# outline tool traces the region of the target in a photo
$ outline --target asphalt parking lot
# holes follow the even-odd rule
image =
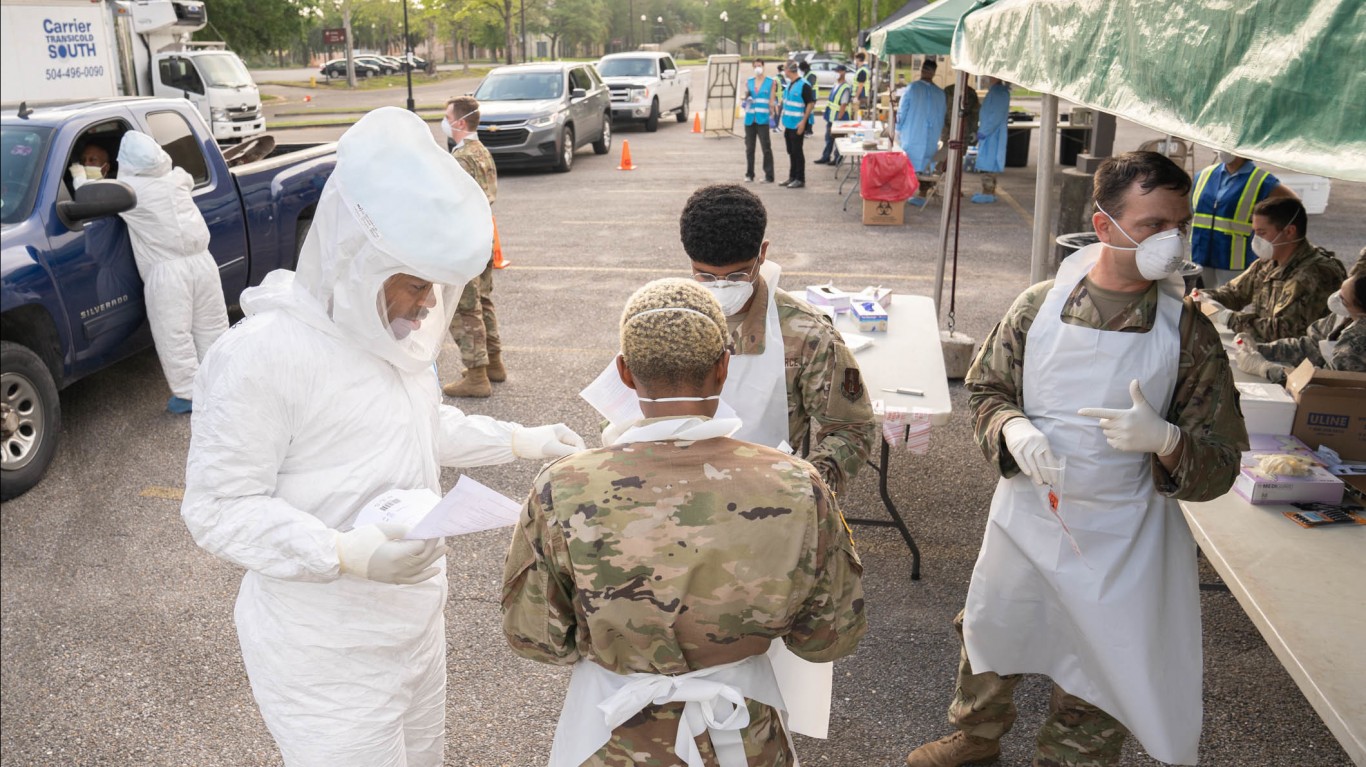
[[[0,521],[0,765],[186,765],[206,767],[281,764],[257,711],[241,663],[231,612],[241,572],[197,549],[177,515],[190,421],[164,412],[166,385],[150,350],[63,391],[64,431],[56,461],[39,487],[4,506]],[[618,313],[631,291],[652,278],[687,274],[676,223],[683,202],[698,185],[742,181],[743,141],[690,134],[689,125],[665,120],[657,133],[622,127],[610,157],[581,149],[571,174],[504,172],[495,209],[509,268],[494,277],[509,376],[490,399],[457,402],[465,410],[531,425],[562,420],[594,443],[598,416],[576,395],[615,354]],[[922,581],[910,581],[910,554],[894,530],[862,527],[854,530],[863,561],[870,629],[856,655],[838,662],[830,740],[797,739],[805,764],[895,766],[916,745],[944,734],[958,651],[950,621],[965,597],[996,478],[972,441],[964,389],[953,384],[954,416],[933,434],[929,455],[893,454],[890,487],[924,553]],[[522,660],[505,648],[497,602],[506,530],[449,541],[447,765],[527,767],[545,763],[568,672]],[[1333,767],[1350,762],[1236,602],[1227,592],[1204,591],[1205,720],[1200,764],[1214,766]],[[905,227],[863,227],[857,210],[842,211],[830,170],[812,166],[802,191],[755,184],[769,211],[770,257],[784,267],[783,287],[792,290],[829,280],[847,288],[879,283],[900,293],[932,294],[939,209],[909,210]],[[958,329],[981,340],[1027,282],[1035,178],[1032,164],[1001,176],[1002,203],[963,206],[956,301]],[[1327,213],[1310,218],[1309,239],[1350,259],[1366,244],[1366,185],[1334,182]],[[1047,680],[1030,677],[1017,694],[1021,720],[1003,742],[1005,767],[1027,766],[1048,699]],[[510,497],[523,498],[538,465],[525,461],[467,472]],[[850,517],[882,514],[874,474],[866,470],[840,500]],[[1131,149],[1154,133],[1122,123],[1116,149]],[[289,131],[286,141],[335,139],[341,128]],[[452,346],[439,363],[443,381],[457,376],[460,362]],[[616,171],[622,141],[628,140],[638,171]],[[1157,765],[1131,740],[1123,764]],[[448,83],[434,86],[427,99],[471,89]],[[356,103],[404,98],[386,90]],[[459,472],[447,469],[442,485],[453,486]],[[777,141],[779,173],[788,166]],[[383,423],[383,402],[372,415]]]

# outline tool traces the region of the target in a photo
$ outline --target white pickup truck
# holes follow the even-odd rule
[[[643,121],[647,132],[656,132],[661,113],[674,112],[678,123],[687,122],[690,100],[691,72],[680,70],[669,54],[655,51],[639,51],[606,55],[596,64],[599,74],[610,89],[613,122]]]

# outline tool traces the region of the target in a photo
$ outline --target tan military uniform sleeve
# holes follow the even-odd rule
[[[1168,473],[1158,460],[1152,462],[1155,483],[1160,494],[1181,500],[1202,501],[1211,500],[1228,492],[1237,476],[1239,455],[1248,448],[1247,434],[1230,365],[1215,326],[1198,309],[1192,300],[1185,299],[1179,326],[1181,354],[1176,385],[1165,419],[1181,428],[1185,447],[1175,473]]]
[[[790,404],[795,393],[800,407],[789,411],[791,434],[800,434],[808,417],[815,426],[806,460],[815,465],[830,488],[838,494],[867,461],[878,434],[869,396],[855,359],[833,326],[823,317],[799,315],[783,319],[786,355],[790,361],[794,348],[800,351],[795,363],[795,379],[788,382]],[[789,336],[795,333],[798,337],[794,345]]]
[[[814,587],[794,619],[791,632],[783,639],[793,653],[811,662],[828,662],[852,653],[867,629],[861,580],[863,567],[854,547],[851,532],[834,498],[822,482],[812,476],[812,487],[817,509],[817,534],[814,549],[809,553],[814,560]]]
[[[1255,350],[1269,361],[1281,366],[1292,368],[1307,359],[1316,367],[1323,367],[1325,362],[1319,350],[1319,341],[1326,339],[1336,324],[1339,318],[1331,313],[1312,323],[1305,335],[1297,337],[1256,344]],[[1286,379],[1285,368],[1273,368],[1268,377],[1271,382],[1283,385]]]
[[[559,528],[553,521],[554,512],[548,467],[538,477],[524,506],[520,520],[515,529],[505,564],[501,605],[504,631],[512,650],[523,657],[542,662],[568,665],[580,658],[575,637],[577,622],[572,600],[573,584],[565,541]]]
[[[1006,422],[1013,418],[1025,416],[1023,409],[1023,365],[1026,335],[1043,301],[1054,284],[1051,280],[1031,286],[1018,297],[1005,316],[985,339],[965,379],[965,385],[969,392],[969,406],[973,411],[975,439],[987,460],[1005,477],[1010,478],[1020,470],[1001,437],[1001,431]]]

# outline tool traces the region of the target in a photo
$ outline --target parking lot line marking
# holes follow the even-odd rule
[[[138,494],[142,497],[155,498],[170,500],[183,500],[184,492],[183,488],[156,486],[147,486]]]
[[[502,350],[523,353],[530,353],[541,354],[549,352],[580,354],[605,354],[616,355],[620,350],[609,347],[580,348],[557,346],[546,347],[536,346],[513,346],[503,345]]]
[[[821,278],[844,280],[865,280],[920,282],[930,282],[934,279],[933,275],[878,274],[834,272],[796,271],[783,270],[783,276]],[[662,277],[669,276],[666,270],[639,267],[597,266],[524,265],[519,263],[510,268],[514,270],[580,272],[601,272],[650,274]]]
[[[1023,208],[1016,199],[1003,189],[998,187],[996,192],[1012,209],[1016,211],[1030,229],[1033,229],[1033,216]]]

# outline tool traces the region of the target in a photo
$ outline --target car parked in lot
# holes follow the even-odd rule
[[[329,61],[320,68],[320,73],[327,77],[346,77],[347,69],[346,59],[341,58]],[[375,76],[382,74],[381,68],[374,64],[363,62],[359,59],[354,59],[356,77],[361,78]]]
[[[576,148],[591,143],[596,155],[610,152],[612,136],[610,92],[590,63],[549,62],[503,66],[490,71],[473,94],[480,103],[481,118],[478,136],[500,167],[550,167],[559,172],[571,171]]]
[[[661,113],[674,113],[679,124],[687,121],[690,102],[691,72],[680,70],[669,53],[654,51],[639,51],[607,55],[596,64],[597,72],[607,84],[611,92],[613,118],[619,122],[643,122],[646,132],[656,131]]]
[[[400,67],[400,63],[388,61],[388,57],[376,55],[358,55],[353,57],[356,62],[376,66],[381,74],[388,75],[399,71]]]

